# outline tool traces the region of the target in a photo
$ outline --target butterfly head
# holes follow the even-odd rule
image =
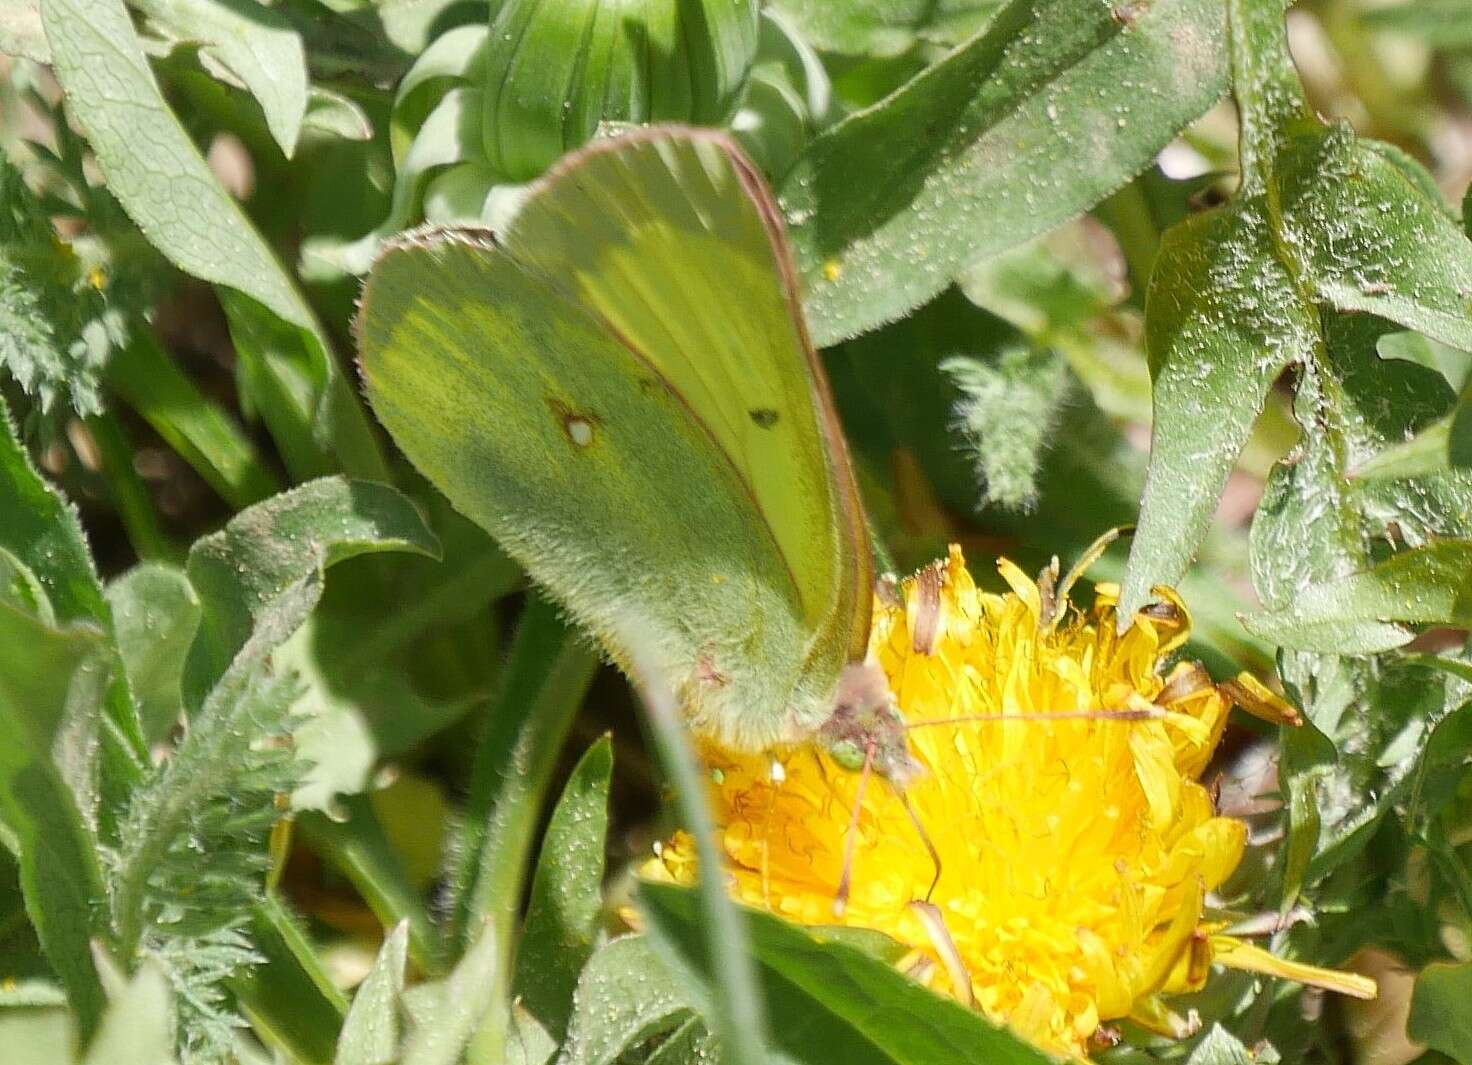
[[[922,769],[910,754],[905,723],[897,708],[884,673],[874,663],[864,662],[847,665],[840,679],[832,712],[819,731],[819,740],[837,764],[851,771],[861,771],[867,761],[874,771],[902,790]]]

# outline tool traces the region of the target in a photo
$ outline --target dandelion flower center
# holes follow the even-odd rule
[[[1197,665],[1162,668],[1190,631],[1184,606],[1172,598],[1117,633],[1114,589],[1101,585],[1090,613],[1052,607],[1039,587],[1008,562],[998,565],[1012,592],[1000,595],[978,590],[954,546],[947,561],[904,581],[891,601],[877,601],[869,651],[884,672],[910,729],[910,750],[924,770],[905,793],[940,859],[940,874],[900,795],[884,782],[871,782],[859,807],[850,896],[840,918],[834,908],[859,778],[813,746],[756,757],[707,748],[715,807],[737,899],[804,924],[875,928],[913,949],[906,967],[940,991],[964,1000],[1048,1049],[1082,1056],[1101,1022],[1130,1015],[1156,1028],[1171,1016],[1156,996],[1201,986],[1212,958],[1212,937],[1201,924],[1205,895],[1229,877],[1244,851],[1245,826],[1217,814],[1198,779],[1220,737],[1230,704]],[[645,874],[687,882],[694,877],[691,842],[680,835]]]

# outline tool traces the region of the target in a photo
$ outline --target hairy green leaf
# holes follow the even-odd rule
[[[561,1065],[610,1065],[641,1044],[693,1019],[694,1003],[688,991],[669,971],[644,936],[628,936],[611,941],[593,954],[579,977],[565,1043],[560,1060]]]
[[[102,635],[112,628],[111,614],[73,508],[40,479],[14,435],[8,409],[0,399],[0,547],[29,575],[25,583],[40,587],[47,608],[40,616],[66,626],[89,626],[99,630],[98,676],[113,675],[103,697],[103,714],[90,719],[79,710],[69,752],[88,763],[96,750],[96,769],[73,775],[72,782],[84,789],[66,801],[57,798],[56,811],[66,811],[68,802],[82,804],[87,821],[109,842],[115,830],[117,813],[126,794],[142,775],[146,749],[125,673],[117,664],[116,651]],[[67,947],[68,959],[53,958],[54,966],[70,966],[75,979],[85,983],[91,960]],[[86,1026],[94,1023],[99,1003],[95,994],[79,1006]],[[90,895],[89,877],[76,878],[77,890]],[[9,668],[23,672],[30,669],[20,657]],[[66,834],[57,835],[57,845],[65,850]],[[37,795],[34,800],[44,807],[46,801]],[[14,756],[24,759],[23,751],[17,749]],[[50,762],[49,748],[43,756]]]
[[[407,922],[400,922],[385,939],[372,968],[357,990],[342,1029],[332,1065],[392,1065],[398,1055],[400,1034],[399,1007],[404,988],[409,929]]]
[[[965,264],[1008,249],[1090,208],[1145,167],[1176,132],[1212,105],[1223,91],[1225,71],[1220,6],[1212,0],[1158,0],[1123,17],[1104,0],[1013,0],[979,33],[882,102],[843,121],[814,140],[781,184],[780,197],[807,290],[805,304],[816,343],[827,345],[894,320],[942,291]]]
[[[404,1001],[410,1016],[410,1029],[399,1062],[403,1065],[455,1065],[488,1012],[505,993],[503,948],[498,942],[498,930],[494,922],[486,921],[480,928],[470,947],[448,977],[440,982],[419,985],[406,993]]]
[[[1444,540],[1403,552],[1368,570],[1299,591],[1291,606],[1277,611],[1256,613],[1243,619],[1250,631],[1284,646],[1330,653],[1367,654],[1407,644],[1414,634],[1395,623],[1425,623],[1472,629],[1472,541]]]
[[[165,739],[181,720],[183,708],[181,682],[186,656],[197,632],[201,611],[198,597],[182,570],[155,562],[138,565],[108,585],[106,595],[113,613],[115,637],[122,663],[134,692],[145,741],[151,746]]]
[[[767,914],[746,913],[775,1046],[795,1061],[823,1065],[833,1061],[919,1065],[923,1063],[1024,1063],[1044,1065],[1048,1056],[978,1014],[915,984],[897,970],[852,947],[837,943],[821,944],[800,929]],[[700,926],[700,911],[695,894],[687,890],[647,883],[641,886],[641,900],[666,954],[701,981],[705,997],[718,993]]]
[[[243,511],[219,532],[199,540],[191,550],[186,570],[203,606],[200,630],[187,661],[184,686],[186,708],[197,708],[281,594],[310,578],[320,590],[321,573],[332,564],[369,552],[404,550],[437,557],[439,545],[411,503],[392,488],[378,483],[328,478],[306,484]]]
[[[172,1065],[176,1060],[173,1052],[174,1036],[171,995],[166,979],[156,965],[146,963],[111,1002],[96,1036],[89,1047],[82,1065]]]
[[[104,362],[127,333],[121,315],[98,286],[88,282],[88,271],[72,247],[57,235],[41,203],[7,159],[0,154],[0,366],[48,413],[60,403],[85,416],[102,410],[99,380]]]
[[[1373,143],[1359,141],[1345,124],[1325,129],[1308,112],[1286,50],[1283,21],[1276,6],[1233,2],[1230,6],[1236,92],[1241,118],[1242,189],[1230,204],[1187,220],[1166,234],[1153,275],[1147,309],[1147,335],[1154,385],[1155,414],[1150,468],[1121,602],[1121,617],[1142,606],[1154,584],[1178,581],[1208,526],[1219,495],[1274,380],[1290,365],[1300,369],[1299,419],[1305,430],[1304,450],[1322,449],[1338,469],[1317,481],[1320,494],[1341,494],[1354,463],[1368,461],[1373,452],[1343,455],[1359,420],[1371,421],[1361,436],[1379,435],[1375,450],[1403,437],[1385,439],[1388,417],[1370,418],[1379,392],[1367,393],[1363,401],[1343,396],[1358,368],[1339,365],[1340,348],[1361,349],[1365,327],[1344,324],[1337,312],[1370,312],[1456,346],[1472,347],[1472,246],[1421,181],[1408,176],[1409,160]],[[1357,535],[1338,506],[1322,510],[1322,521],[1341,525],[1340,537]],[[1399,412],[1402,432],[1430,421],[1424,407]],[[1323,416],[1344,422],[1342,428],[1320,431]],[[1306,500],[1307,488],[1289,488],[1290,498]],[[1279,474],[1300,481],[1305,473]]]
[[[605,735],[584,754],[565,787],[543,838],[518,951],[513,993],[542,1026],[558,1040],[565,1036],[573,993],[581,970],[595,948],[602,917],[602,886],[608,818],[608,793],[613,765],[612,742]]]

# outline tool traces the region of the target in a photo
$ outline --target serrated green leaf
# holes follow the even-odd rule
[[[76,250],[56,232],[41,201],[27,187],[18,169],[0,154],[0,365],[46,413],[65,407],[85,416],[102,410],[99,380],[105,361],[126,333],[122,318],[99,287],[90,283]],[[0,24],[7,17],[0,11]]]
[[[613,940],[596,951],[585,965],[577,985],[566,1039],[558,1065],[611,1065],[640,1044],[693,1019],[694,1002],[687,989],[669,972],[647,939],[641,936],[627,936]]]
[[[1407,644],[1414,634],[1396,623],[1435,624],[1472,629],[1472,540],[1448,540],[1405,551],[1374,567],[1330,583],[1313,585],[1299,591],[1291,607],[1271,612],[1261,612],[1244,617],[1243,623],[1251,632],[1284,646],[1329,653],[1368,654]]]
[[[513,992],[542,1026],[559,1041],[566,1034],[573,993],[584,965],[592,954],[601,925],[605,845],[608,826],[608,794],[613,766],[613,749],[606,735],[589,748],[571,775],[544,834],[518,950]]]
[[[159,250],[186,273],[235,290],[233,296],[222,289],[233,323],[266,313],[275,316],[292,341],[282,352],[313,388],[303,401],[311,410],[311,429],[323,459],[359,476],[383,476],[383,459],[353,389],[334,364],[332,346],[297,287],[233,199],[222,188],[164,100],[122,0],[41,0],[42,19],[53,52],[54,68],[66,94],[70,115],[85,132],[112,193]]]
[[[893,968],[845,944],[821,944],[800,929],[769,915],[750,911],[746,915],[776,1049],[798,1062],[820,1065],[835,1061],[905,1065],[974,1063],[1043,1065],[1050,1060],[1045,1054],[976,1013],[919,986]],[[700,927],[700,911],[695,895],[687,890],[647,883],[640,888],[642,904],[665,952],[703,981],[706,995],[717,993]]]
[[[1406,1029],[1409,1037],[1459,1061],[1472,1060],[1472,1014],[1466,1007],[1472,996],[1472,963],[1433,963],[1422,970],[1417,977]]]
[[[332,1065],[392,1065],[398,1055],[400,1034],[399,1001],[404,989],[409,927],[407,922],[400,922],[386,938],[368,975],[358,987],[341,1033]]]
[[[1369,312],[1459,347],[1472,347],[1472,246],[1421,183],[1406,176],[1407,159],[1356,138],[1345,124],[1326,129],[1308,112],[1286,49],[1283,20],[1276,6],[1234,2],[1230,6],[1236,91],[1241,118],[1242,189],[1230,204],[1190,219],[1166,234],[1152,280],[1146,316],[1155,410],[1150,470],[1121,600],[1121,617],[1141,607],[1154,584],[1178,581],[1206,530],[1223,486],[1275,379],[1290,364],[1301,368],[1298,417],[1307,434],[1302,448],[1336,467],[1318,478],[1316,490],[1324,499],[1341,494],[1353,468],[1446,410],[1427,410],[1424,395],[1402,412],[1396,432],[1386,432],[1392,415],[1370,418],[1381,382],[1363,397],[1342,398],[1347,369],[1337,363],[1345,346],[1357,360],[1368,330],[1334,312]],[[1342,540],[1353,564],[1366,535],[1337,505],[1316,511],[1315,539]],[[1304,471],[1280,472],[1289,499],[1307,500]],[[1373,447],[1344,456],[1350,437],[1375,438]],[[1271,604],[1275,594],[1258,569],[1259,594]],[[1323,418],[1337,419],[1343,424],[1321,432]],[[1337,534],[1325,533],[1324,523],[1340,526]],[[1369,418],[1368,432],[1352,423]],[[1395,375],[1388,362],[1379,374]]]
[[[284,592],[312,576],[320,586],[321,572],[335,563],[372,551],[407,551],[437,557],[440,546],[410,501],[393,489],[378,483],[325,478],[278,495],[237,515],[223,530],[198,541],[190,551],[186,572],[202,603],[201,626],[187,661],[184,682],[185,708],[197,708],[277,599]]]
[[[1220,6],[1212,0],[1159,0],[1123,18],[1104,0],[1013,0],[977,35],[882,102],[843,121],[814,140],[781,183],[781,200],[806,288],[805,305],[815,341],[826,346],[895,319],[941,292],[966,263],[1006,250],[1088,209],[1145,167],[1177,131],[1216,102],[1226,84]]]
[[[301,38],[281,11],[249,0],[132,0],[133,6],[149,17],[153,24],[169,38],[201,47],[201,56],[207,68],[222,68],[225,75],[239,80],[261,106],[272,135],[288,159],[293,155],[308,105],[308,82],[306,60]]]
[[[786,16],[809,42],[819,49],[851,55],[893,56],[923,42],[955,45],[974,33],[1003,4],[1003,0],[874,0],[850,0],[844,3],[833,3],[828,0],[774,0],[769,6]]]
[[[1290,823],[1290,835],[1317,822],[1312,856],[1302,878],[1304,888],[1312,888],[1364,850],[1385,818],[1427,782],[1427,771],[1441,772],[1445,743],[1464,726],[1459,710],[1472,688],[1441,676],[1416,659],[1332,657],[1301,652],[1284,652],[1279,658],[1279,671],[1294,701],[1303,708],[1309,724],[1283,732],[1280,778],[1290,796],[1311,788],[1317,809],[1302,826]]]
[[[1065,399],[1070,381],[1066,366],[1055,352],[1020,345],[1003,350],[995,360],[986,362],[966,357],[952,357],[941,364],[941,369],[952,377],[963,397],[956,407],[956,421],[974,455],[977,474],[988,503],[1011,509],[1027,509],[1037,501],[1037,478],[1044,450],[1050,442],[1059,405]]]
[[[181,721],[183,706],[180,684],[186,656],[197,630],[201,612],[199,600],[182,569],[154,562],[138,565],[108,585],[106,595],[113,612],[115,640],[137,704],[145,741],[151,746],[164,740]]]

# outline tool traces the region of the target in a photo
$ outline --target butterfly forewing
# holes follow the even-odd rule
[[[824,716],[839,673],[867,636],[868,554],[853,480],[821,375],[806,339],[774,211],[746,162],[720,135],[656,130],[600,144],[566,162],[538,186],[506,235],[441,231],[412,236],[384,254],[365,290],[360,330],[364,379],[375,410],[405,453],[458,507],[492,533],[627,666],[632,638],[646,640],[698,727],[733,746],[756,748],[809,732]]]

